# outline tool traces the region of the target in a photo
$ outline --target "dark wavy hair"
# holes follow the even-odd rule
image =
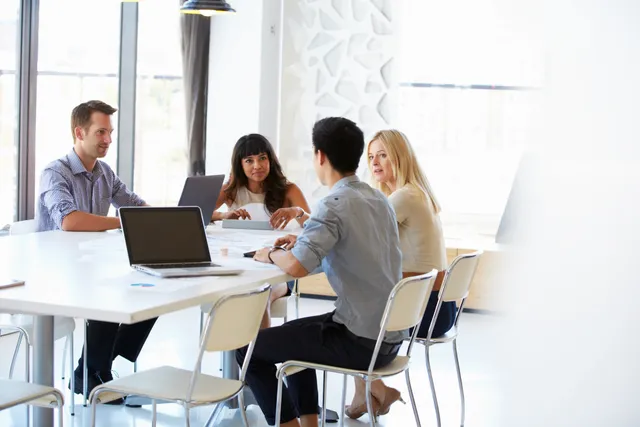
[[[248,134],[240,138],[235,145],[232,155],[231,178],[225,191],[226,197],[232,204],[234,202],[239,188],[248,186],[248,179],[244,171],[242,164],[244,158],[264,153],[268,156],[270,167],[269,173],[263,182],[263,189],[265,193],[265,208],[271,214],[284,206],[286,193],[289,183],[282,171],[281,166],[269,141],[263,136],[259,134]]]

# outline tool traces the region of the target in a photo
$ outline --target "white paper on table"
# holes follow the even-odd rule
[[[250,203],[240,207],[246,210],[249,214],[252,220],[263,221],[268,221],[270,218],[270,216],[266,209],[264,204],[260,203]]]
[[[244,209],[251,215],[251,219],[254,220],[269,221],[270,217],[263,204],[257,203],[251,203],[241,207]],[[301,228],[298,222],[293,218],[287,225],[284,229],[275,231],[299,231]]]

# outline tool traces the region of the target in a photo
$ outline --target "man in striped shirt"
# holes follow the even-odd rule
[[[114,172],[109,165],[99,159],[105,157],[112,142],[111,135],[113,131],[111,116],[118,110],[101,101],[89,101],[74,107],[71,117],[71,129],[75,147],[66,155],[48,164],[41,174],[40,189],[37,205],[36,219],[38,224],[38,231],[58,230],[71,231],[102,231],[120,228],[119,218],[107,216],[110,206],[117,208],[123,206],[146,205],[145,201],[127,188]],[[88,370],[87,387],[88,393],[96,386],[112,379],[111,367],[114,359],[119,355],[134,363],[156,320],[156,318],[130,325],[121,325],[107,322],[89,321],[87,328],[87,364]],[[83,394],[83,361],[82,356],[75,371],[75,393]],[[122,398],[109,403],[121,404]]]

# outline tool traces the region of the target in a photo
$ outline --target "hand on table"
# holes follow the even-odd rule
[[[297,240],[297,236],[289,234],[289,235],[284,236],[279,238],[275,241],[274,246],[282,246],[288,250],[291,250],[294,246]]]
[[[226,219],[233,219],[231,220],[240,219],[249,219],[250,221],[251,217],[250,214],[244,209],[239,208],[241,209],[237,209],[230,211],[229,211],[223,214],[223,218]]]
[[[281,208],[276,211],[272,214],[270,218],[270,222],[271,226],[275,229],[284,229],[289,222],[299,216],[301,212],[301,209],[296,207],[290,207],[286,208]]]
[[[268,256],[271,249],[272,248],[263,248],[256,251],[253,258],[256,261],[264,263],[271,263]]]

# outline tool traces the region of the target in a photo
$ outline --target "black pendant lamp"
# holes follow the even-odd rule
[[[182,13],[191,14],[199,14],[209,17],[218,14],[235,13],[235,10],[226,1],[212,0],[187,0],[181,7],[180,9]]]

